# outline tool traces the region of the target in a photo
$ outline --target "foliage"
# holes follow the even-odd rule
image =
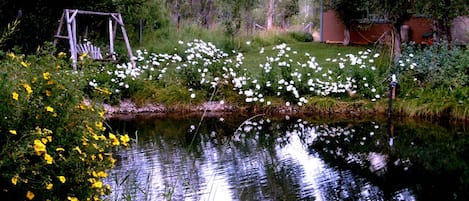
[[[0,26],[4,26],[15,19],[21,20],[21,24],[17,27],[19,31],[5,44],[4,51],[16,46],[25,52],[30,53],[34,53],[38,46],[42,45],[46,41],[50,41],[55,33],[53,31],[57,29],[58,23],[64,9],[69,8],[108,12],[110,11],[115,12],[115,7],[112,0],[85,1],[81,0],[77,1],[57,1],[39,0],[26,3],[23,1],[3,1],[0,5]]]
[[[466,0],[428,0],[424,1],[416,1],[414,8],[415,12],[431,15],[433,19],[434,19],[438,22],[437,27],[436,33],[438,34],[438,38],[444,38],[446,34],[447,40],[451,40],[450,27],[453,19],[459,16],[464,16],[469,14],[469,5]]]
[[[362,17],[363,15],[363,10],[368,4],[366,0],[352,0],[354,1],[346,0],[329,0],[324,2],[326,9],[330,9],[335,10],[338,17],[344,24],[346,27],[350,27],[352,25],[353,21]]]
[[[403,52],[401,60],[396,63],[395,67],[401,78],[401,80],[409,82],[409,84],[419,87],[428,88],[430,89],[441,88],[452,90],[457,88],[469,86],[469,50],[461,48],[457,46],[450,46],[445,42],[430,46],[420,47],[417,45],[411,44],[403,46]]]
[[[277,7],[280,17],[281,15],[282,20],[285,20],[299,13],[299,9],[298,0],[282,0],[278,2],[278,9]]]
[[[165,28],[169,25],[169,18],[168,14],[166,10],[163,6],[163,0],[120,0],[115,2],[116,10],[122,14],[125,23],[127,28],[131,28],[127,31],[134,36],[134,41],[136,41],[137,37],[136,33],[138,33],[140,24],[141,21],[143,30],[147,33],[151,33]]]
[[[102,179],[107,176],[106,170],[113,167],[115,160],[112,153],[114,149],[128,145],[129,139],[127,135],[117,135],[110,133],[106,133],[103,125],[104,111],[91,102],[85,100],[82,90],[86,84],[82,80],[81,74],[69,70],[70,64],[64,53],[59,53],[57,57],[50,55],[51,49],[45,48],[41,49],[34,55],[27,56],[9,52],[0,59],[1,72],[0,77],[0,140],[0,170],[2,174],[0,178],[1,196],[8,200],[20,199],[25,200],[74,200],[99,199],[102,194],[109,193],[110,189],[108,185],[102,183]]]
[[[305,32],[289,32],[288,34],[297,41],[302,42],[313,42],[313,37],[311,33]]]
[[[15,22],[9,23],[8,22],[6,29],[4,30],[3,31],[0,37],[0,47],[2,47],[5,43],[17,30],[16,31],[18,24],[19,26],[20,21],[18,20],[13,21]]]

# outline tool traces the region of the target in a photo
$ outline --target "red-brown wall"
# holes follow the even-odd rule
[[[353,26],[351,31],[350,34],[350,42],[354,44],[369,44],[374,43],[386,32],[390,33],[388,32],[392,30],[392,29],[391,25],[387,24],[380,24],[374,23],[376,24],[363,24],[355,26]],[[384,43],[384,41],[389,41],[389,34],[387,38],[385,35],[382,39]]]
[[[334,11],[330,10],[323,13],[323,18],[322,37],[323,37],[321,42],[332,42],[343,41],[344,37],[344,31],[345,27],[341,21],[337,18]]]
[[[430,18],[416,17],[412,17],[411,19],[403,23],[410,26],[410,35],[411,41],[413,41],[417,43],[419,43],[423,42],[423,37],[424,33],[432,32],[433,27],[432,25],[432,21]]]
[[[360,24],[353,27],[350,33],[350,42],[354,44],[367,44],[374,43],[386,32],[392,30],[392,25],[385,23],[375,23],[371,24]],[[344,35],[343,35],[345,27],[341,21],[337,17],[334,11],[330,10],[323,13],[323,17],[322,42],[331,42],[336,43],[344,40]],[[415,41],[413,42],[419,43],[423,42],[423,34],[432,31],[432,20],[428,18],[412,17],[413,18],[403,23],[409,26],[409,31],[410,41]],[[384,41],[389,40],[389,36],[382,38]]]

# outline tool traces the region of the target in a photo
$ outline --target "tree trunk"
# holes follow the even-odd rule
[[[350,44],[350,28],[346,26],[346,28],[344,30],[344,38],[343,45],[346,46]]]
[[[273,25],[274,17],[274,8],[275,0],[268,0],[268,8],[266,22],[266,30],[268,30],[272,29]]]
[[[202,14],[202,25],[207,29],[209,29],[211,21],[212,4],[212,0],[208,0],[206,4],[203,9]]]
[[[393,30],[393,34],[392,34],[394,38],[393,39],[393,52],[394,58],[393,58],[395,62],[398,62],[401,56],[401,38],[398,29],[395,27],[393,27],[392,32]]]

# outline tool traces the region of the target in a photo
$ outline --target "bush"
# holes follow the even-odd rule
[[[443,43],[435,44],[431,46],[421,47],[412,44],[403,46],[403,51],[402,56],[398,63],[396,63],[396,68],[400,76],[405,80],[409,80],[410,84],[415,86],[428,88],[432,89],[441,87],[451,90],[461,87],[469,86],[469,50],[455,46],[451,46],[444,42]]]
[[[82,89],[87,85],[82,79],[81,74],[63,69],[71,69],[70,65],[64,53],[59,53],[58,57],[50,55],[51,49],[45,49],[35,55],[27,56],[7,52],[0,61],[0,130],[0,169],[2,173],[0,177],[1,198],[8,200],[74,200],[98,199],[101,195],[110,192],[109,185],[102,184],[102,179],[107,176],[106,170],[113,167],[115,160],[112,154],[112,150],[121,146],[126,146],[129,140],[128,135],[115,135],[111,133],[106,134],[102,123],[104,114],[103,110],[91,103],[86,103]]]
[[[313,42],[313,37],[311,33],[305,32],[289,32],[289,35],[296,40],[300,42]]]

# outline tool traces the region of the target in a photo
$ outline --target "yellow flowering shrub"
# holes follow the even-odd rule
[[[110,192],[110,186],[102,182],[109,175],[105,172],[114,166],[116,161],[113,157],[113,150],[129,145],[130,139],[128,135],[121,135],[107,132],[103,124],[104,113],[101,107],[89,101],[85,102],[83,90],[87,83],[80,73],[72,72],[68,58],[61,53],[56,57],[50,54],[50,50],[39,51],[36,55],[25,56],[12,53],[0,54],[0,110],[0,172],[0,196],[6,200],[95,200]]]

